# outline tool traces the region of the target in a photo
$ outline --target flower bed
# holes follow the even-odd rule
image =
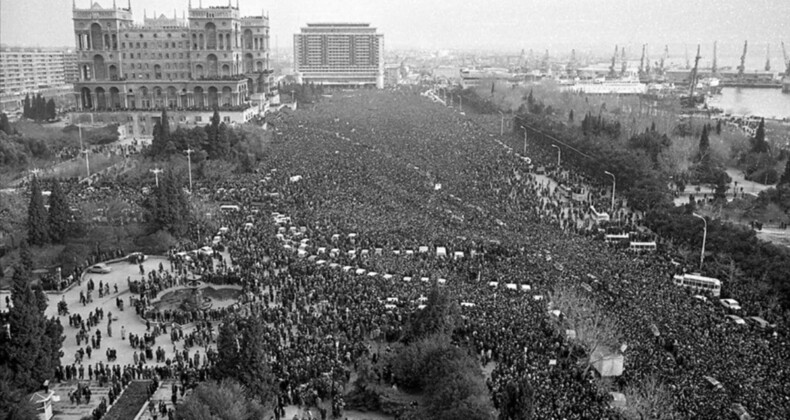
[[[148,399],[148,391],[151,381],[148,380],[144,381],[132,381],[106,414],[102,419],[105,420],[126,420],[134,418]]]

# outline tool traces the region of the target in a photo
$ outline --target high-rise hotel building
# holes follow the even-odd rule
[[[328,24],[309,24],[301,29],[301,33],[294,34],[294,61],[297,80],[301,83],[312,83],[333,86],[369,86],[384,87],[384,35],[377,33],[376,29],[367,24],[357,23],[330,23]]]
[[[269,16],[240,17],[238,3],[219,6],[203,7],[202,0],[195,9],[189,0],[188,13],[183,15],[144,17],[142,25],[133,21],[130,0],[127,8],[117,7],[114,0],[111,8],[102,8],[97,2],[86,8],[72,7],[79,77],[74,90],[79,111],[93,114],[91,118],[114,119],[101,113],[117,114],[135,135],[148,135],[163,108],[171,109],[175,123],[203,123],[215,108],[234,121],[246,121],[255,114],[251,102],[253,95],[259,97],[269,89]]]

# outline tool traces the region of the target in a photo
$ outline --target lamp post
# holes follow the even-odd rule
[[[502,111],[498,111],[501,117],[500,132],[500,136],[503,136],[504,132],[504,114]]]
[[[524,126],[521,127],[524,132],[524,148],[523,155],[526,156],[527,148],[527,131],[526,127],[522,127]]]
[[[612,216],[614,212],[615,194],[616,182],[616,178],[614,174],[608,171],[604,171],[604,173],[611,176],[613,180],[612,191],[611,210]]]
[[[158,178],[158,174],[163,172],[163,170],[159,168],[154,168],[156,169],[150,169],[149,171],[155,174],[156,184],[157,189],[159,187]]]
[[[90,154],[90,150],[86,149],[82,150],[82,152],[85,156],[86,165],[87,177],[89,178],[91,174],[90,173],[89,159],[88,156]]]
[[[561,151],[560,147],[555,144],[550,145],[558,150],[558,162],[557,164],[558,168],[560,167],[561,163]]]
[[[188,164],[189,182],[189,186],[190,194],[192,191],[192,185],[191,164],[191,154],[195,151],[190,148],[189,148],[184,151],[187,154],[188,158]]]
[[[703,240],[702,245],[700,259],[700,271],[702,271],[704,259],[706,241],[707,231],[707,223],[705,218],[699,214],[693,213],[693,216],[702,220],[704,224]]]

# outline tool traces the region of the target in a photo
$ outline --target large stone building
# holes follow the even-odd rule
[[[254,116],[253,103],[259,104],[269,87],[269,16],[241,17],[238,5],[213,6],[193,8],[190,0],[187,15],[144,17],[142,25],[133,22],[131,4],[126,8],[115,7],[103,8],[96,2],[86,9],[74,7],[73,16],[79,78],[74,89],[79,111],[72,118],[84,122],[84,113],[91,113],[91,121],[114,122],[127,125],[127,132],[136,136],[149,135],[163,108],[169,108],[175,124],[203,123],[207,112],[217,108],[226,120],[241,122]],[[112,110],[113,116],[103,115]]]
[[[309,24],[301,29],[301,33],[294,35],[294,68],[298,83],[312,83],[333,86],[369,86],[384,87],[384,45],[383,34],[379,34],[369,24],[344,23],[340,24]]]

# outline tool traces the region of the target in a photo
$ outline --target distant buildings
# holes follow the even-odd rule
[[[13,48],[8,47],[0,49],[0,110],[10,111],[20,107],[26,94],[34,95],[40,93],[48,97],[62,95],[69,90],[67,75],[70,69],[76,72],[73,52],[51,49]]]
[[[384,88],[384,43],[383,34],[379,34],[369,24],[353,23],[339,23],[335,24],[309,24],[301,29],[301,33],[294,34],[294,69],[299,83],[312,83],[333,86],[374,86],[378,88]]]
[[[133,22],[131,5],[126,8],[103,8],[96,2],[86,9],[74,8],[73,16],[79,80],[73,86],[79,112],[73,114],[72,119],[82,120],[82,114],[91,113],[91,121],[120,123],[136,137],[150,135],[164,108],[169,109],[174,124],[205,124],[216,107],[225,122],[244,122],[257,115],[270,87],[269,52],[269,19],[266,15],[241,17],[238,5],[202,7],[193,8],[190,0],[187,15],[145,17],[142,26]]]

